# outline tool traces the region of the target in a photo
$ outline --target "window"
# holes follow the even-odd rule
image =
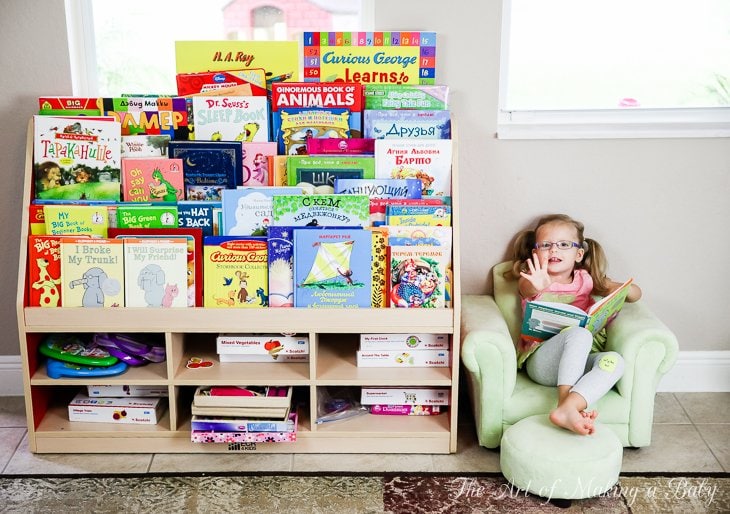
[[[105,0],[66,0],[74,96],[118,96],[125,93],[140,94],[176,94],[174,40],[296,40],[302,32],[314,30],[352,30],[361,22],[361,0],[268,0],[266,4],[252,8],[248,0],[127,0],[122,4]]]
[[[730,136],[730,3],[726,0],[624,0],[505,0],[504,7],[501,84],[500,91],[500,137],[557,137]]]

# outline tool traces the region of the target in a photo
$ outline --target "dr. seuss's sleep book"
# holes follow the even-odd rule
[[[265,96],[201,96],[197,95],[192,97],[192,101],[195,125],[195,140],[218,141],[263,142],[269,141],[269,112],[268,101]]]
[[[124,238],[125,298],[125,307],[188,307],[187,295],[188,247],[187,241],[181,238],[160,239],[150,238]]]
[[[197,200],[220,201],[222,189],[233,189],[238,185],[242,185],[242,146],[240,142],[210,141],[170,141],[168,151],[169,157],[183,159],[183,168],[186,200]]]
[[[204,271],[204,307],[221,308],[262,308],[268,306],[268,285],[267,242],[265,237],[226,236],[204,237],[203,251]]]
[[[450,111],[444,110],[366,110],[364,114],[363,131],[365,138],[383,139],[402,138],[435,139],[451,139],[451,128]]]
[[[78,238],[61,238],[61,247],[62,306],[92,308],[124,306],[124,260],[122,240],[112,239]]]
[[[119,201],[121,196],[120,189],[121,155],[121,125],[112,118],[92,117],[61,117],[35,115],[34,120],[34,141],[33,158],[35,199],[86,201],[100,200],[111,201]]]
[[[310,230],[294,230],[294,307],[321,308],[354,308],[371,306],[371,259],[372,237],[370,231],[358,229]]]

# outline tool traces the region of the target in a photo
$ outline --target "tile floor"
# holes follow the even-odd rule
[[[499,452],[478,447],[470,415],[465,413],[459,427],[458,453],[447,455],[390,455],[270,454],[35,454],[28,452],[23,397],[0,397],[0,474],[69,474],[122,473],[276,471],[289,472],[303,471],[424,472],[499,472]],[[717,393],[658,393],[655,408],[653,441],[651,446],[640,449],[625,449],[622,470],[626,472],[730,472],[730,392]]]

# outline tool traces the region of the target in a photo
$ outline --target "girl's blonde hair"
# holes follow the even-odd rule
[[[591,276],[594,284],[592,293],[603,296],[609,293],[606,274],[607,262],[604,251],[598,242],[589,238],[584,238],[584,224],[564,214],[550,214],[539,219],[534,229],[523,230],[517,234],[513,243],[513,250],[512,255],[513,267],[504,274],[505,278],[514,280],[519,279],[521,271],[528,271],[526,260],[531,259],[536,241],[536,233],[541,226],[552,223],[562,223],[572,225],[577,230],[578,242],[584,250],[583,259],[575,264],[576,269],[586,269]]]

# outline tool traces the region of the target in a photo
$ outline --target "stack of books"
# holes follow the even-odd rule
[[[367,408],[371,414],[382,415],[435,415],[445,411],[450,402],[450,388],[404,387],[362,387],[361,392],[361,404]]]
[[[252,334],[220,334],[216,340],[217,351],[221,363],[228,362],[261,362],[282,363],[297,362],[304,363],[309,362],[309,341],[308,336],[288,336],[277,334],[256,335]]]
[[[357,352],[357,367],[448,367],[450,363],[450,346],[448,334],[429,334],[425,333],[413,334],[381,334],[372,333],[360,335],[360,346]]]
[[[297,413],[291,409],[292,386],[213,386],[197,388],[191,408],[192,415],[191,426],[191,441],[198,443],[246,442],[296,442],[297,422]]]

